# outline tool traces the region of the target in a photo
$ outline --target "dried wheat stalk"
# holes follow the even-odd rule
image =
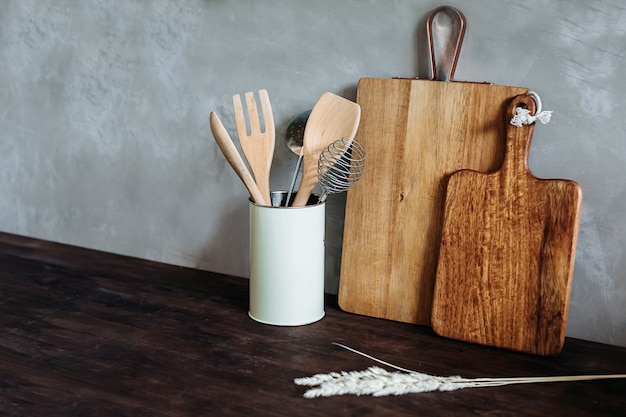
[[[476,378],[470,379],[459,376],[442,377],[425,374],[399,367],[338,343],[334,344],[382,364],[395,368],[401,372],[390,372],[382,368],[374,366],[363,371],[341,372],[334,372],[327,374],[319,374],[309,377],[297,378],[293,381],[298,385],[315,387],[305,392],[304,396],[308,398],[323,397],[347,394],[381,396],[438,391],[451,391],[466,388],[488,387],[518,384],[609,379],[626,378],[626,374],[564,376],[546,377],[496,378]]]

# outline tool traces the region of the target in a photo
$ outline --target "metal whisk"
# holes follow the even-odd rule
[[[318,202],[324,202],[329,194],[334,194],[344,192],[359,181],[365,168],[365,160],[366,154],[364,148],[354,139],[345,137],[334,142],[324,149],[320,155],[318,162],[318,173],[319,181],[322,192]]]

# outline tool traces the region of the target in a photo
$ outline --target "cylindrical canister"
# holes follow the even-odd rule
[[[249,316],[256,321],[267,324],[283,326],[295,326],[308,324],[320,320],[324,315],[324,271],[325,203],[319,203],[315,195],[305,207],[283,207],[287,192],[276,191],[271,194],[274,206],[263,206],[250,202],[250,299]]]

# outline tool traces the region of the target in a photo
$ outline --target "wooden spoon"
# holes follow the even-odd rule
[[[358,104],[329,92],[325,92],[320,98],[315,105],[310,115],[305,128],[302,152],[303,158],[303,171],[300,186],[293,203],[294,208],[306,205],[312,191],[318,181],[318,174],[317,170],[319,157],[323,150],[335,141],[344,137],[353,138],[357,131],[360,120],[361,110]]]
[[[226,129],[215,112],[210,112],[210,127],[216,142],[218,146],[233,169],[243,182],[247,188],[253,201],[258,204],[265,205],[270,205],[270,202],[265,200],[261,192],[254,179],[249,171]]]

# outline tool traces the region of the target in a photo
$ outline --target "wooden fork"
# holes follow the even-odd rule
[[[270,173],[275,145],[275,130],[273,114],[267,90],[263,89],[258,91],[261,107],[263,114],[264,128],[262,132],[254,92],[246,92],[245,97],[250,133],[247,132],[246,119],[240,95],[233,95],[233,105],[237,130],[242,150],[253,173],[256,182],[260,190],[266,205],[271,205],[270,188]]]

